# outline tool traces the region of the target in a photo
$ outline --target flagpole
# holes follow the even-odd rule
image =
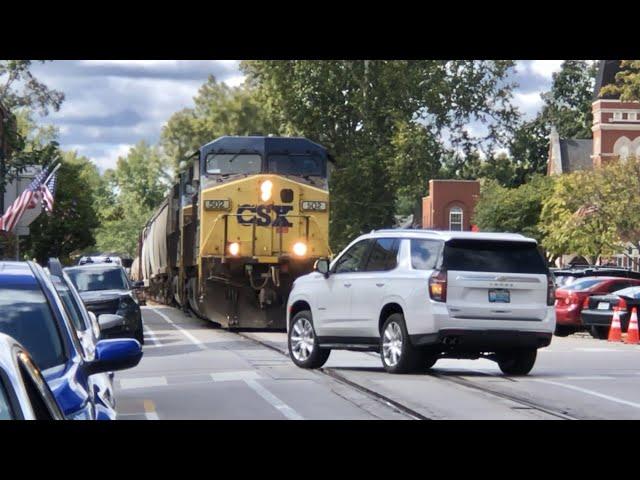
[[[60,168],[62,164],[60,163],[58,163],[54,169],[50,172],[47,178],[43,183],[43,185],[46,185],[54,173]]]

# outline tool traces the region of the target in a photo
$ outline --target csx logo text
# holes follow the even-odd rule
[[[286,219],[286,214],[292,210],[294,206],[286,205],[252,205],[246,204],[238,206],[237,213],[238,223],[242,225],[251,225],[254,223],[258,226],[290,227],[294,226]],[[272,212],[275,213],[275,218],[272,219]]]

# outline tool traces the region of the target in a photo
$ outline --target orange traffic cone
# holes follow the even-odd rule
[[[609,332],[608,339],[609,342],[618,342],[622,341],[622,336],[620,320],[619,315],[619,311],[617,307],[615,307],[612,321]]]
[[[640,337],[638,327],[638,321],[636,307],[633,307],[632,313],[628,328],[626,337],[624,343],[631,344],[640,344]]]

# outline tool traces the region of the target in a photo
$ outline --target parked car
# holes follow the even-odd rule
[[[56,290],[61,299],[72,324],[84,350],[91,356],[95,355],[95,351],[97,343],[101,337],[101,332],[98,319],[87,310],[79,294],[57,259],[50,259],[48,268],[51,279]],[[92,376],[96,394],[106,408],[115,409],[115,399],[113,383],[114,372],[103,372]],[[102,315],[100,320],[104,324],[113,321],[112,315]],[[118,317],[115,322],[122,321]]]
[[[287,327],[290,356],[295,364],[304,368],[319,368],[326,362],[332,349],[380,351],[383,367],[389,372],[396,373],[425,370],[434,365],[439,358],[489,358],[495,360],[505,374],[527,374],[534,366],[537,350],[550,344],[555,327],[554,282],[545,261],[534,240],[517,234],[503,234],[406,230],[380,230],[357,238],[330,263],[325,258],[316,262],[315,271],[296,280],[288,300]]]
[[[597,276],[605,276],[621,278],[630,278],[640,280],[640,273],[630,269],[611,267],[590,266],[586,267],[562,268],[552,268],[551,271],[555,278],[557,287],[562,287],[570,284],[574,281],[579,278]]]
[[[64,268],[66,272],[78,291],[88,310],[92,312],[99,318],[104,314],[113,314],[122,317],[122,322],[101,327],[103,338],[130,337],[135,339],[144,345],[144,336],[141,309],[133,289],[140,288],[141,284],[131,284],[123,267],[113,264],[101,263],[103,264],[90,264]]]
[[[615,307],[619,308],[619,313],[622,332],[626,332],[630,318],[631,312],[634,307],[640,312],[640,287],[629,287],[609,294],[601,295],[594,295],[585,299],[581,316],[582,323],[590,332],[594,338],[605,339],[608,337],[609,330],[613,316]]]
[[[32,262],[7,262],[0,262],[0,332],[11,336],[27,349],[36,364],[40,368],[49,387],[67,419],[115,419],[115,411],[104,404],[96,392],[94,376],[101,373],[131,368],[138,364],[142,356],[141,346],[137,341],[130,339],[98,340],[93,355],[83,348],[62,301],[49,277],[42,267]]]
[[[9,336],[0,333],[0,420],[63,420],[64,416],[45,380],[29,354],[19,343]]]
[[[592,295],[605,295],[626,288],[634,286],[640,286],[640,279],[612,277],[603,276],[599,277],[585,277],[579,278],[568,285],[556,289],[556,300],[555,304],[556,312],[556,329],[555,334],[559,336],[565,336],[584,329],[580,316],[585,299]]]

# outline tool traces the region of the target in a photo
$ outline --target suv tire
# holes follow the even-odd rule
[[[428,370],[437,360],[437,357],[428,361],[423,351],[414,347],[411,343],[406,327],[403,314],[399,313],[394,313],[387,318],[383,326],[380,337],[380,350],[381,360],[384,368],[387,372],[397,374],[424,371]]]
[[[560,325],[556,325],[556,328],[554,334],[559,337],[566,337],[574,333],[575,333],[575,328],[570,326]]]
[[[289,355],[294,363],[299,367],[307,369],[316,369],[322,367],[326,362],[331,352],[331,349],[324,349],[319,347],[318,340],[313,325],[311,312],[308,309],[297,313],[293,318],[287,335]]]
[[[537,349],[518,349],[505,352],[501,352],[497,354],[497,363],[502,372],[507,375],[527,375],[533,367],[535,363],[537,355]]]

